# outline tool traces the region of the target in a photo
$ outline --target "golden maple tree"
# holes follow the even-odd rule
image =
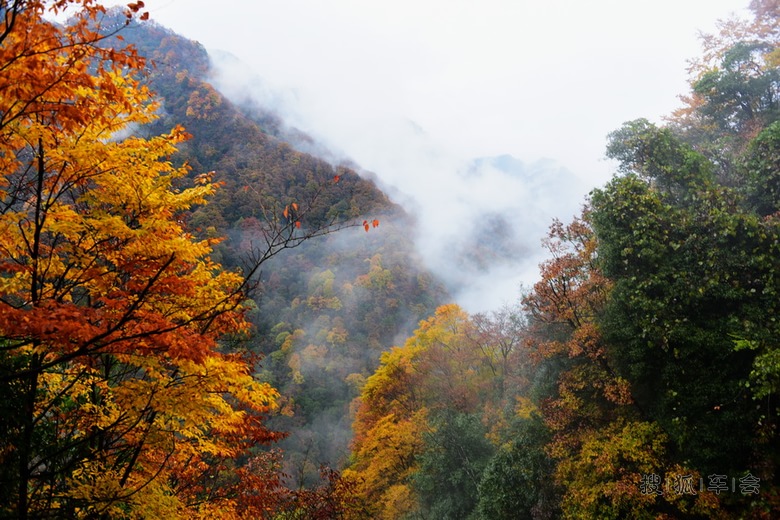
[[[189,168],[172,164],[169,158],[187,134],[182,128],[148,139],[127,135],[133,127],[153,121],[157,106],[140,79],[145,63],[131,48],[119,49],[105,43],[121,28],[100,28],[103,7],[89,0],[1,1],[0,47],[0,388],[7,403],[0,447],[3,513],[23,518],[44,516],[156,518],[245,516],[235,460],[252,446],[275,439],[260,420],[275,405],[276,390],[252,378],[252,364],[243,355],[222,353],[218,340],[227,334],[241,334],[247,327],[242,314],[244,277],[223,270],[208,257],[215,240],[196,240],[184,227],[181,216],[194,205],[203,204],[216,187],[206,175],[189,188],[184,181]],[[46,11],[75,13],[67,27],[51,23],[44,17]],[[145,18],[142,1],[128,5],[127,16]]]
[[[437,429],[433,421],[437,413],[448,410],[464,414],[486,414],[484,402],[492,396],[494,372],[491,367],[491,356],[473,336],[473,324],[468,314],[455,304],[440,306],[432,317],[421,322],[419,327],[404,345],[382,353],[379,366],[363,385],[354,423],[353,464],[343,473],[347,481],[356,481],[358,489],[372,507],[371,514],[376,518],[399,518],[405,515],[421,514],[421,498],[412,481],[420,472],[420,458],[426,450],[426,438]]]

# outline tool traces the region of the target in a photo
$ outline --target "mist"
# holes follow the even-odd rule
[[[336,164],[349,164],[371,178],[418,221],[413,237],[427,266],[445,281],[457,302],[470,311],[486,311],[517,299],[520,288],[538,280],[538,263],[546,257],[540,242],[553,218],[567,221],[579,213],[588,192],[610,179],[615,167],[603,158],[607,134],[625,122],[642,116],[658,122],[680,104],[677,96],[687,91],[687,59],[700,54],[699,31],[713,32],[716,21],[746,8],[746,0],[624,2],[511,2],[503,0],[480,2],[355,2],[348,0],[275,2],[230,0],[215,8],[203,0],[146,2],[153,19],[203,44],[210,52],[217,72],[214,81],[229,98],[240,103],[249,101],[276,112],[292,134],[311,136],[292,144]]]
[[[278,114],[282,122],[281,136],[298,149],[328,160],[335,166],[348,165],[366,177],[373,179],[386,194],[409,213],[416,224],[409,229],[425,266],[443,281],[458,304],[470,312],[485,312],[518,299],[521,287],[531,285],[537,277],[539,263],[544,257],[541,242],[554,218],[569,219],[579,212],[587,190],[585,183],[553,159],[541,159],[528,163],[508,154],[488,157],[464,157],[449,150],[413,120],[388,114],[344,141],[342,146],[327,135],[307,136],[313,130],[303,114],[297,113],[295,92],[277,91],[232,54],[211,51],[214,73],[211,82],[237,105],[252,106]]]

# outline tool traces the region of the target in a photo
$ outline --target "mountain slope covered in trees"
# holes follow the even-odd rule
[[[201,237],[228,237],[216,247],[217,259],[226,267],[244,267],[266,251],[267,220],[285,220],[285,208],[298,213],[301,232],[327,230],[315,240],[295,244],[297,248],[268,259],[255,277],[256,286],[252,296],[257,307],[249,314],[255,332],[247,347],[264,357],[260,377],[282,391],[282,413],[269,424],[292,435],[281,442],[286,454],[286,469],[296,482],[310,484],[318,479],[320,464],[338,466],[346,461],[351,433],[349,406],[361,382],[374,368],[381,352],[414,329],[415,324],[447,299],[442,284],[422,266],[410,239],[415,222],[370,181],[360,177],[349,166],[334,165],[295,149],[281,138],[292,134],[274,114],[256,106],[236,107],[209,84],[209,56],[200,45],[149,22],[131,25],[122,33],[125,40],[151,59],[149,86],[162,100],[162,116],[151,128],[152,133],[173,124],[182,124],[193,137],[181,145],[176,159],[187,162],[197,172],[213,171],[220,188],[206,205],[196,208],[188,218],[188,225]],[[371,233],[363,231],[367,218]],[[335,233],[344,223],[351,227]]]

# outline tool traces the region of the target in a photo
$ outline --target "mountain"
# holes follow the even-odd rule
[[[227,268],[245,268],[263,254],[265,232],[294,207],[300,212],[300,234],[322,235],[292,244],[298,246],[266,257],[255,276],[254,306],[250,318],[256,328],[251,339],[241,346],[263,356],[257,375],[277,387],[283,395],[283,412],[269,421],[272,427],[291,434],[281,444],[287,455],[285,471],[297,483],[311,483],[321,463],[337,466],[346,459],[351,431],[350,403],[357,395],[362,382],[376,367],[380,353],[407,337],[418,323],[449,297],[438,278],[423,267],[411,241],[415,222],[371,181],[344,164],[334,164],[294,148],[290,141],[317,149],[316,143],[302,133],[285,127],[280,117],[261,106],[233,104],[208,81],[211,69],[209,55],[201,45],[149,21],[142,24],[132,23],[121,35],[150,60],[148,86],[161,98],[160,117],[149,130],[153,134],[182,124],[193,137],[181,146],[175,160],[192,166],[191,182],[197,175],[210,171],[222,187],[208,205],[193,209],[187,217],[190,228],[201,237],[226,237],[216,248],[218,260]],[[368,233],[363,231],[362,222],[367,219],[379,225]]]

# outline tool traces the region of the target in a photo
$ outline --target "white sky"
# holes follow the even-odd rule
[[[454,221],[427,254],[433,268],[439,265],[448,240],[471,214],[464,208],[480,207],[484,200],[504,200],[514,185],[500,179],[478,186],[456,173],[474,157],[510,154],[527,163],[550,157],[582,181],[582,188],[561,190],[569,196],[555,210],[563,221],[577,213],[586,192],[605,183],[613,170],[603,158],[606,135],[626,121],[643,116],[658,122],[680,104],[676,96],[687,92],[686,61],[700,54],[698,31],[713,32],[716,20],[744,13],[749,0],[391,0],[146,0],[151,18],[212,50],[230,51],[261,79],[254,83],[260,100],[273,100],[293,124],[374,173],[395,190],[399,200],[420,212],[423,222]],[[482,310],[517,297],[518,282],[532,283],[539,256],[518,263],[517,271],[504,266],[502,284],[473,288],[458,301],[470,310]],[[527,237],[535,246],[544,230],[530,226]],[[423,227],[428,242],[440,226]],[[505,204],[507,211],[522,209]]]

